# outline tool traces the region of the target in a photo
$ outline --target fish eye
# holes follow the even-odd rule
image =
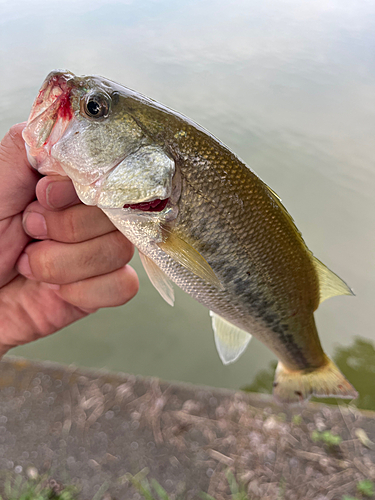
[[[94,119],[105,117],[108,115],[110,106],[110,101],[109,97],[105,95],[100,93],[101,94],[89,94],[86,98],[81,101],[81,113],[90,118],[96,118]]]

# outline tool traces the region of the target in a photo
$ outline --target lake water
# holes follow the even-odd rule
[[[44,78],[52,69],[63,68],[78,74],[100,74],[147,95],[192,118],[217,136],[252,167],[281,197],[314,254],[351,285],[357,297],[336,297],[322,304],[315,315],[324,349],[339,362],[340,366],[361,393],[360,406],[375,408],[375,337],[373,317],[375,298],[375,1],[320,0],[308,3],[297,0],[264,1],[246,0],[219,1],[199,0],[56,1],[0,0],[0,136],[4,135],[11,124],[27,119],[31,105]],[[253,340],[240,360],[227,368],[221,364],[215,349],[208,312],[183,293],[177,293],[175,308],[170,308],[151,287],[136,257],[133,262],[140,275],[141,285],[139,295],[125,307],[104,310],[46,339],[13,350],[12,354],[164,378],[238,389],[248,385],[261,390],[270,377],[269,365],[275,358],[260,342]]]

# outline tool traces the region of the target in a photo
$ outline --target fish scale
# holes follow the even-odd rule
[[[195,201],[199,195],[195,190],[186,188],[184,192],[184,203],[181,208],[176,226],[176,232],[181,231],[181,235],[192,234],[199,234],[200,238],[197,244],[197,248],[202,251],[210,265],[218,275],[223,278],[227,292],[234,295],[241,306],[241,320],[228,316],[221,310],[221,314],[245,329],[250,329],[254,335],[263,338],[272,335],[273,344],[278,343],[274,335],[269,331],[268,324],[276,322],[278,326],[282,321],[287,322],[288,311],[282,314],[277,300],[273,300],[274,308],[261,307],[270,294],[268,290],[264,291],[267,281],[257,269],[262,269],[261,265],[256,266],[256,260],[251,258],[252,253],[258,252],[256,243],[249,259],[238,259],[238,255],[243,255],[242,246],[234,230],[230,231],[230,227],[225,222],[222,211],[218,211],[216,205],[210,215],[210,231],[202,235],[199,230],[200,226],[199,222],[209,208],[207,203],[201,204]],[[205,248],[205,240],[222,241],[220,247],[212,254]],[[198,210],[187,217],[184,211],[185,204]],[[300,366],[300,360],[294,358],[298,350],[287,353],[288,357],[294,357],[293,362]],[[226,279],[226,271],[227,267],[235,268],[235,273],[230,273],[229,280]],[[215,311],[219,309],[212,303],[206,305]],[[266,295],[266,299],[258,298],[258,307],[255,298]],[[267,320],[273,312],[274,318],[271,322]],[[250,314],[253,320],[249,326],[248,319]],[[254,325],[254,317],[256,317],[258,325]],[[280,293],[281,285],[275,289]],[[276,350],[284,347],[277,345]],[[268,300],[269,304],[272,299],[272,295]],[[204,213],[200,213],[200,206]],[[250,295],[252,300],[247,300]]]
[[[255,192],[257,188],[251,184],[241,181],[232,183],[234,189],[241,189],[243,194],[241,198],[241,217],[238,216],[238,212],[232,213],[231,192],[228,197],[222,194],[223,204],[221,198],[214,208],[225,213],[227,220],[231,225],[235,225],[238,237],[243,243],[246,251],[250,253],[250,258],[256,263],[260,260],[257,256],[261,251],[268,256],[272,252],[271,259],[262,259],[258,265],[260,269],[265,266],[261,264],[266,262],[268,270],[273,265],[278,267],[277,257],[278,253],[274,251],[275,247],[275,243],[271,246],[260,233],[267,232],[263,224],[268,222],[264,217],[265,209],[260,206],[265,205],[266,201],[262,196]],[[211,201],[218,191],[222,189],[221,181],[215,183],[214,181],[217,176],[212,175],[208,180],[210,189],[208,193],[201,193]],[[284,240],[279,243],[279,249],[285,247],[284,241],[287,242],[288,238],[281,229],[281,222],[277,220],[273,227],[273,232]],[[204,185],[204,179],[199,175],[201,172],[194,170],[189,177],[192,185],[200,186]],[[311,263],[307,256],[304,263],[306,267],[310,267],[311,276],[315,281],[316,297],[316,306],[318,302],[318,289],[316,276]],[[300,257],[297,252],[290,252],[289,247],[285,253],[289,253],[297,264]],[[234,177],[235,181],[239,179],[235,163],[232,177]],[[287,276],[286,279],[296,278],[295,273],[291,276]],[[214,164],[213,169],[220,168],[220,165]],[[289,289],[293,292],[296,289],[289,285]],[[306,269],[303,270],[303,277],[306,277]],[[248,206],[249,202],[251,202],[250,211]],[[305,284],[311,286],[311,282]],[[259,222],[259,213],[261,220]],[[297,253],[294,257],[293,253]],[[268,275],[271,273],[266,271]],[[211,200],[207,197],[210,196]]]
[[[190,119],[134,91],[99,76],[76,77],[73,73],[56,71],[48,75],[34,104],[24,135],[30,160],[41,173],[66,173],[72,180],[82,202],[98,206],[140,251],[143,264],[153,284],[170,305],[174,299],[170,280],[211,310],[216,347],[224,363],[233,362],[241,355],[253,334],[279,357],[274,386],[274,395],[282,402],[297,402],[314,395],[353,398],[357,393],[322,350],[313,315],[320,302],[334,295],[353,294],[348,286],[309,252],[293,221],[276,194],[244,163],[220,141]]]

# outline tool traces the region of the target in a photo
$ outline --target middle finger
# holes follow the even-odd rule
[[[50,240],[33,243],[28,245],[18,262],[17,267],[20,273],[30,279],[55,284],[65,284],[109,273],[122,267],[129,262],[133,254],[133,245],[118,231],[113,231],[102,236],[83,242],[72,244],[62,243]]]

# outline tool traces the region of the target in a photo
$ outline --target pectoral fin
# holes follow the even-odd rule
[[[252,337],[250,334],[240,329],[213,312],[209,311],[212,318],[212,325],[214,332],[215,342],[220,358],[224,364],[227,364],[235,362],[245,350]]]
[[[224,288],[211,267],[201,254],[197,251],[189,244],[171,232],[170,232],[165,241],[158,243],[159,248],[162,250],[178,263],[208,283],[220,289]]]
[[[334,296],[341,295],[354,295],[353,291],[349,287],[345,282],[329,269],[320,261],[315,257],[313,257],[313,263],[318,275],[320,288],[320,303],[329,298]]]
[[[170,280],[166,274],[155,264],[153,260],[144,255],[143,253],[139,252],[140,259],[148,276],[150,280],[153,285],[163,298],[170,306],[174,306],[174,293],[173,286]]]

